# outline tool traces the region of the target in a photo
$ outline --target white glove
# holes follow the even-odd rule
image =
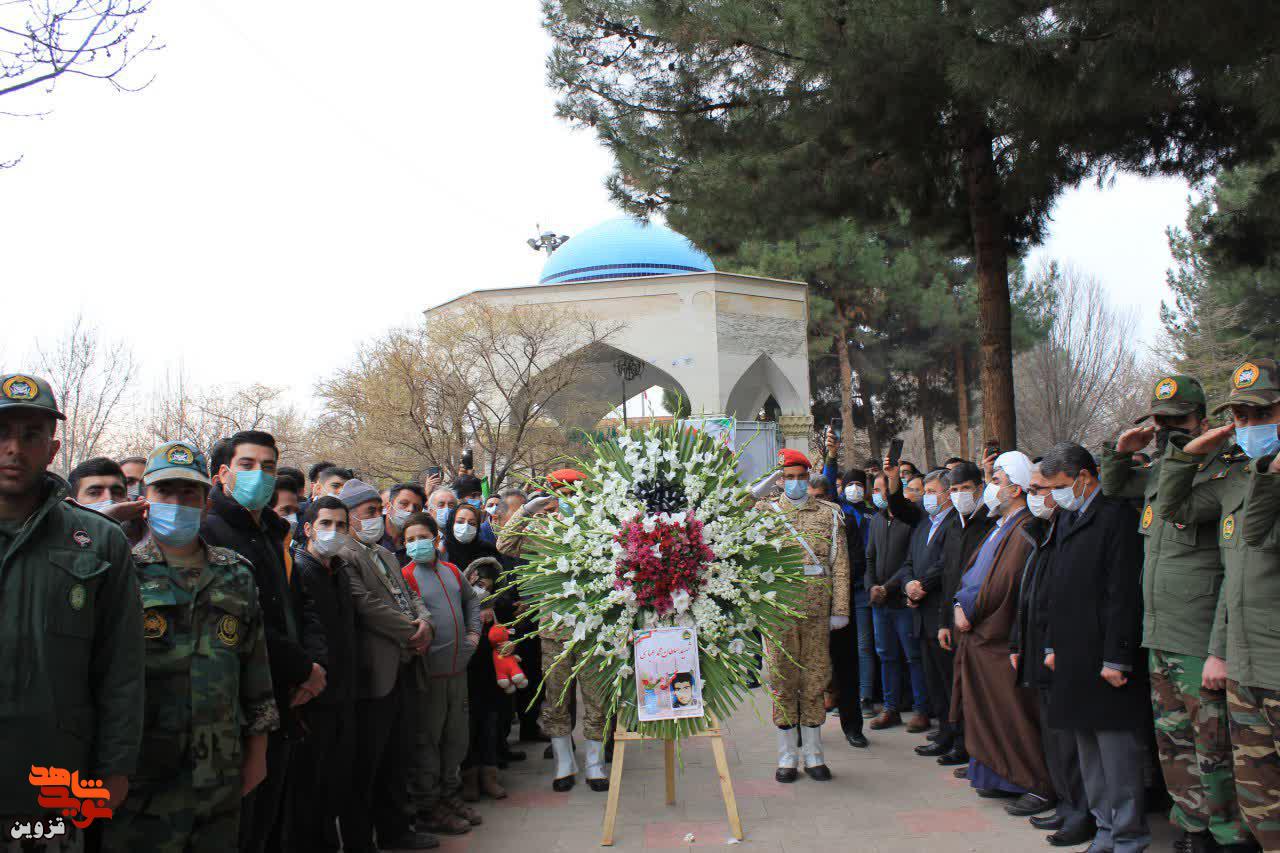
[[[536,514],[550,507],[558,499],[551,497],[542,497],[529,502],[527,506],[527,514]]]
[[[842,629],[846,627],[850,624],[850,620],[848,616],[843,616],[833,615],[829,617],[830,623],[830,630],[834,631]]]
[[[776,470],[769,476],[753,485],[750,490],[753,497],[758,500],[762,499],[766,496],[771,493],[782,474],[781,470]]]

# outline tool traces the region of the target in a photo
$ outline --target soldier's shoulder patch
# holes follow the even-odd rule
[[[145,639],[158,639],[164,636],[167,630],[168,625],[166,617],[156,609],[150,609],[144,612],[143,621],[143,631]]]
[[[207,556],[209,563],[217,565],[231,565],[242,563],[249,566],[248,560],[234,550],[219,546],[210,546],[207,550]]]
[[[1228,540],[1233,537],[1235,530],[1235,523],[1234,514],[1227,516],[1222,523],[1222,536],[1224,540]]]
[[[1147,504],[1142,515],[1141,523],[1143,529],[1149,528],[1154,520],[1154,509],[1152,504]]]
[[[69,604],[73,610],[78,611],[82,610],[88,602],[88,593],[86,587],[81,583],[74,583],[70,589],[68,595],[68,600]]]
[[[93,542],[92,537],[84,529],[78,529],[72,532],[72,540],[81,548],[88,548]]]

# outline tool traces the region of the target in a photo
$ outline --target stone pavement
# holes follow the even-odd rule
[[[951,770],[912,753],[924,736],[906,734],[904,727],[867,733],[872,745],[866,750],[853,750],[844,742],[836,717],[829,717],[823,733],[828,765],[836,778],[820,784],[803,776],[790,786],[773,782],[777,748],[767,714],[767,694],[754,690],[757,714],[749,703],[740,708],[726,728],[725,743],[745,836],[743,843],[731,845],[711,749],[705,738],[683,743],[684,770],[677,775],[677,805],[665,806],[661,742],[628,745],[613,851],[633,851],[717,847],[740,851],[803,853],[822,850],[880,853],[987,851],[1044,851],[1073,848],[1052,848],[1025,818],[1012,818],[1003,812],[1004,800],[981,800],[965,781],[954,779]],[[590,791],[579,772],[577,786],[567,795],[550,790],[552,762],[542,758],[543,744],[521,744],[529,757],[501,773],[509,798],[477,804],[486,822],[466,836],[444,839],[439,850],[472,853],[565,853],[598,850],[606,794]],[[1170,849],[1173,834],[1164,815],[1150,814],[1154,851]],[[579,734],[579,765],[583,761]]]

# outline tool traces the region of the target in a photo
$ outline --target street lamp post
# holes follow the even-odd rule
[[[627,400],[626,385],[628,381],[634,381],[643,373],[645,365],[640,359],[625,354],[618,357],[614,362],[614,370],[622,380],[622,403],[624,430],[629,429],[627,417]]]

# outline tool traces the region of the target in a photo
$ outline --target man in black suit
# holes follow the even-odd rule
[[[973,555],[983,542],[995,522],[982,500],[984,481],[982,469],[972,462],[961,461],[945,476],[957,528],[945,538],[943,545],[943,566],[938,595],[931,597],[931,606],[937,613],[937,629],[934,634],[939,650],[947,655],[944,685],[945,695],[938,700],[937,706],[950,709],[952,693],[952,671],[954,660],[954,600],[962,577]],[[964,745],[963,728],[961,722],[950,725],[951,748],[939,754],[937,763],[947,766],[968,764],[969,757]]]
[[[1055,445],[1040,462],[1041,474],[1063,516],[1056,529],[1057,546],[1051,574],[1045,665],[1052,670],[1048,726],[1074,731],[1089,808],[1097,822],[1097,834],[1089,850],[1098,853],[1140,853],[1151,842],[1143,802],[1146,735],[1151,723],[1145,655],[1141,648],[1142,601],[1140,576],[1144,557],[1136,512],[1128,502],[1101,493],[1096,462],[1086,449],[1072,442]]]
[[[901,584],[913,611],[916,630],[920,637],[921,652],[933,717],[939,719],[939,733],[934,742],[916,747],[917,754],[934,757],[950,752],[955,740],[955,730],[949,721],[952,674],[952,653],[940,646],[938,637],[941,619],[937,603],[945,567],[946,544],[949,536],[963,531],[958,514],[952,507],[945,470],[936,470],[925,476],[922,505],[928,517],[913,530],[908,557],[896,579]]]

